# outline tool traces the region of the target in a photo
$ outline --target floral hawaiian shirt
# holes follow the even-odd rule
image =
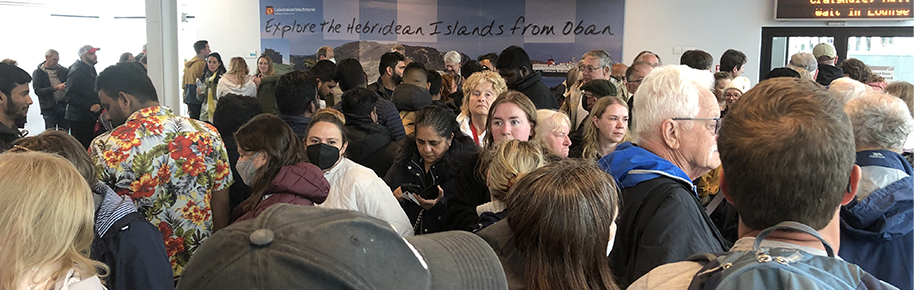
[[[193,252],[213,232],[213,222],[211,216],[210,200],[213,192],[229,188],[233,181],[226,150],[216,129],[207,123],[175,115],[166,107],[146,107],[133,113],[124,124],[94,139],[90,147],[89,152],[99,171],[99,178],[121,195],[127,195],[135,201],[138,211],[161,230],[175,276],[181,275]]]

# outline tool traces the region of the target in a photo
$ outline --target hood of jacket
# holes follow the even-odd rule
[[[874,239],[890,240],[904,236],[914,231],[914,193],[914,177],[908,176],[874,192],[859,202],[855,200],[841,208],[840,216],[844,230],[860,236],[868,236]]]
[[[822,64],[818,64],[818,71],[816,81],[823,85],[827,86],[834,80],[839,78],[844,77],[844,73],[842,69],[838,67],[830,65]]]
[[[454,137],[450,147],[443,157],[438,163],[444,163],[448,169],[448,174],[456,175],[467,163],[471,162],[472,156],[481,149],[475,144],[471,138],[462,135],[459,137]],[[411,161],[415,161],[419,164],[422,164],[422,158],[418,151],[415,135],[407,135],[404,139],[400,141],[400,148],[394,163],[395,166],[404,167]]]
[[[292,194],[306,198],[316,204],[323,203],[326,199],[330,189],[329,182],[324,178],[323,173],[318,167],[310,163],[298,163],[300,164],[286,166],[282,167],[266,191],[267,194],[285,193]]]
[[[520,90],[524,90],[528,88],[541,81],[542,77],[541,73],[538,71],[534,71],[533,73],[529,74],[523,79],[519,81],[516,85],[516,86],[517,87],[512,89]]]
[[[190,68],[196,64],[200,62],[204,62],[205,65],[205,61],[197,56],[196,56],[186,62],[184,64],[186,68]]]
[[[95,232],[99,237],[103,237],[112,226],[123,217],[129,214],[138,211],[130,197],[126,196],[120,196],[105,184],[101,182],[97,182],[92,189],[93,193],[102,196],[102,202],[96,213],[95,222]]]
[[[424,88],[410,84],[402,84],[397,86],[392,95],[391,100],[399,111],[417,111],[431,104],[432,100],[430,93]]]
[[[644,181],[651,180],[663,176],[676,180],[689,186],[695,194],[695,188],[690,179],[682,169],[671,163],[671,162],[629,142],[625,142],[618,145],[615,151],[601,158],[598,163],[601,168],[615,178],[621,189],[632,187]]]
[[[346,123],[344,128],[350,144],[346,151],[350,158],[354,160],[362,160],[386,147],[392,142],[391,135],[388,128],[373,122],[369,117],[357,116],[350,114],[345,114]],[[360,146],[352,146],[357,143]]]

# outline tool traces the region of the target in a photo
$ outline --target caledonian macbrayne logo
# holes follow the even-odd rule
[[[274,12],[274,7],[272,6],[267,6],[266,9],[266,15],[274,15],[275,11]]]

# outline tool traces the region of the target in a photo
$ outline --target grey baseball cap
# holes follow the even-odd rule
[[[280,204],[271,207],[255,219],[234,224],[217,232],[205,241],[195,252],[178,284],[178,289],[507,289],[505,274],[497,256],[488,244],[481,238],[468,232],[455,231],[401,238],[388,223],[355,211],[331,209],[285,204]]]
[[[82,56],[87,53],[94,52],[95,52],[101,49],[90,45],[85,45],[81,47],[80,48],[78,54],[80,56]]]

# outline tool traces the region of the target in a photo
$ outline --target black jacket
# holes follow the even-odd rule
[[[829,86],[832,81],[839,78],[844,77],[843,69],[835,66],[824,64],[818,64],[818,71],[816,81],[824,86]]]
[[[385,181],[393,190],[404,184],[409,183],[418,185],[421,191],[440,185],[444,192],[444,197],[434,207],[427,211],[423,211],[421,207],[411,201],[405,200],[400,205],[415,226],[421,211],[422,218],[417,227],[415,234],[424,234],[444,231],[450,229],[445,224],[447,217],[449,204],[456,190],[458,183],[459,168],[464,167],[469,158],[477,152],[478,148],[469,137],[459,138],[455,137],[450,148],[440,160],[431,166],[429,172],[424,172],[423,158],[419,154],[414,136],[410,135],[401,141],[397,158],[384,178]]]
[[[485,176],[480,173],[481,161],[481,152],[478,152],[470,158],[468,163],[461,167],[457,180],[457,184],[454,193],[449,201],[448,213],[446,220],[446,226],[448,230],[460,230],[471,231],[476,227],[479,217],[475,210],[477,206],[491,201],[489,189],[486,184]]]
[[[93,241],[91,249],[91,258],[109,265],[112,275],[105,278],[107,288],[112,290],[131,289],[174,289],[173,274],[167,256],[163,238],[158,229],[149,223],[141,213],[134,212],[117,220],[106,233],[103,237],[96,237]]]
[[[391,100],[392,95],[393,91],[388,90],[387,88],[383,86],[383,83],[380,77],[379,77],[377,81],[374,83],[370,84],[367,88],[387,100]]]
[[[97,120],[98,113],[93,113],[90,109],[93,104],[100,104],[99,98],[95,90],[95,83],[97,75],[95,67],[91,66],[78,59],[70,68],[67,80],[65,99],[67,106],[65,117],[66,120],[88,122]]]
[[[277,115],[290,126],[299,138],[304,139],[307,134],[307,130],[311,122],[311,118],[299,116],[285,115]]]
[[[42,62],[34,71],[32,75],[33,79],[33,86],[35,93],[38,97],[39,102],[42,115],[50,115],[54,113],[54,109],[56,106],[60,106],[54,98],[54,94],[55,90],[52,86],[49,76],[42,68],[46,62]],[[59,81],[63,83],[67,81],[69,71],[66,67],[58,65],[58,70],[57,77]]]
[[[8,127],[0,122],[0,153],[11,148],[14,141],[22,137],[21,132],[17,129]]]
[[[542,80],[542,76],[540,72],[536,71],[520,81],[517,85],[517,90],[527,96],[534,104],[537,109],[550,109],[557,110],[559,107],[555,96]]]
[[[392,141],[390,132],[388,128],[373,122],[369,117],[361,117],[349,114],[345,114],[346,122],[344,129],[349,140],[348,146],[346,152],[349,159],[359,164],[371,169],[380,177],[384,177],[391,166],[397,153],[399,145]]]

